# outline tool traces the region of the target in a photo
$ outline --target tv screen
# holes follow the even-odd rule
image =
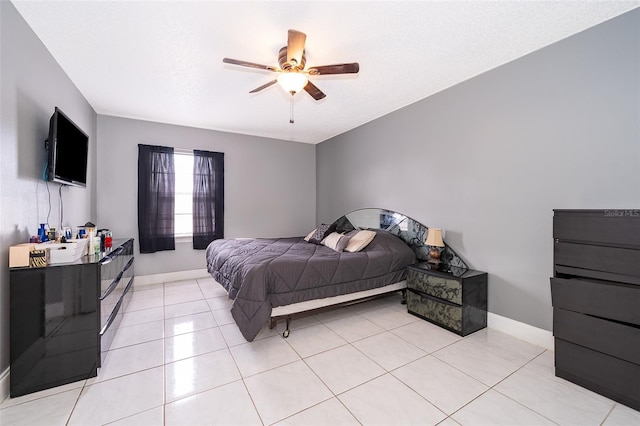
[[[88,148],[88,135],[78,128],[57,106],[50,120],[48,143],[48,180],[62,184],[86,187],[87,162]]]

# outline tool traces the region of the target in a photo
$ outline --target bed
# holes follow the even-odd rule
[[[340,251],[330,244],[325,245],[327,240],[307,242],[313,232],[306,237],[243,239],[225,239],[213,241],[206,250],[207,268],[214,279],[225,288],[230,298],[234,300],[231,306],[231,314],[246,340],[252,341],[269,320],[272,327],[279,318],[285,318],[287,322],[284,337],[289,335],[289,322],[293,315],[324,307],[347,303],[404,289],[406,285],[404,280],[407,266],[419,259],[426,259],[428,250],[424,245],[428,228],[400,213],[379,209],[361,209],[341,217],[332,224],[327,235],[334,232],[350,236],[375,233],[375,237],[358,252]],[[442,250],[442,259],[452,265],[465,267],[464,262],[446,245]]]

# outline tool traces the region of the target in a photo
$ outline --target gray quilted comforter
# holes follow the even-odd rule
[[[206,253],[208,271],[227,291],[233,302],[230,312],[247,341],[252,341],[269,319],[273,307],[377,288],[400,281],[405,278],[406,267],[415,261],[414,251],[397,237],[383,231],[378,231],[376,237],[363,251],[356,253],[336,252],[324,246],[306,242],[302,237],[290,238],[264,239],[215,240],[208,247]]]

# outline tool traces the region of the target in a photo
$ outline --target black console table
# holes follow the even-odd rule
[[[40,268],[10,268],[10,396],[14,397],[96,376],[99,367],[115,333],[123,313],[133,291],[134,270],[133,265],[133,239],[114,240],[112,250],[95,255],[84,256],[75,262],[58,264]]]
[[[554,210],[553,234],[554,240],[554,275],[551,279],[551,289],[553,309],[553,332],[555,340],[555,371],[556,375],[636,409],[640,411],[640,210]]]
[[[407,268],[407,305],[409,313],[413,314],[458,334],[464,336],[486,327],[487,323],[487,273],[443,264],[435,264],[427,262],[419,262]]]

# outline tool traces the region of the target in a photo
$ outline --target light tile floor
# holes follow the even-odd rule
[[[553,375],[553,353],[488,328],[463,338],[408,314],[397,295],[293,321],[289,338],[281,338],[282,324],[276,330],[263,329],[254,342],[246,342],[229,314],[229,302],[223,289],[210,278],[138,287],[103,366],[95,378],[4,401],[0,406],[0,425],[272,425],[459,425],[640,425],[640,413]]]

